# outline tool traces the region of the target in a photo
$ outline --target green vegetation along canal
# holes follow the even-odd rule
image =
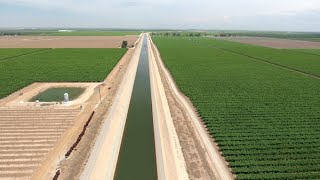
[[[157,170],[156,163],[155,148],[152,113],[151,94],[149,71],[147,38],[144,36],[137,72],[135,80],[131,99],[127,118],[117,165],[115,176],[114,180],[126,180],[130,179],[145,180],[153,180],[157,179]]]

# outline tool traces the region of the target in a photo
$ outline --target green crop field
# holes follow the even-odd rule
[[[320,49],[296,49],[296,51],[298,51],[312,54],[317,55],[319,55],[320,57]]]
[[[283,66],[299,71],[320,77],[320,61],[319,56],[313,54],[309,54],[298,51],[295,51],[283,49],[277,49],[259,46],[239,43],[238,42],[234,42],[222,40],[205,38],[202,39],[192,38],[191,41],[196,41],[194,42],[200,44],[203,46],[207,46],[213,48],[220,48],[231,52],[236,53],[247,56],[259,60],[264,61]]]
[[[320,40],[320,38],[311,38],[308,40],[319,42]]]
[[[47,49],[27,49],[29,48],[22,49],[24,48],[18,49],[19,48],[15,49],[1,49],[0,47],[0,61],[3,60],[10,58],[14,58],[15,57],[29,54],[34,53],[39,51],[43,51]]]
[[[255,60],[246,56],[215,48],[215,46],[226,48],[230,46],[232,50],[240,49],[242,53],[248,52],[255,56],[263,58],[271,54],[276,60],[280,54],[283,59],[288,52],[288,59],[296,58],[289,52],[279,50],[279,55],[271,49],[254,47],[251,53],[249,46],[245,45],[242,49],[239,44],[200,38],[193,38],[153,37],[154,41],[159,49],[165,64],[170,71],[181,91],[190,98],[214,139],[219,145],[221,151],[238,179],[304,179],[311,178],[320,179],[320,83],[319,79],[312,77],[277,66]],[[299,68],[303,61],[301,60]]]
[[[302,40],[309,41],[320,42],[320,38],[303,38],[305,39],[300,39]]]
[[[126,51],[126,49],[51,49],[39,52],[23,56],[20,56],[4,60],[0,60],[0,99],[34,82],[96,82],[101,81],[106,77]],[[14,49],[0,49],[0,57],[8,56],[8,54],[15,56],[22,53],[21,49],[16,49],[17,53],[14,53]],[[27,49],[28,52],[35,51],[39,51],[39,49]]]
[[[233,35],[243,36],[260,37],[278,38],[285,39],[301,40],[312,41],[319,41],[320,39],[320,33],[318,32],[292,32],[274,31],[232,31],[224,31],[224,33],[229,33]]]

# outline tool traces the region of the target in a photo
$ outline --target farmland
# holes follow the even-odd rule
[[[138,35],[141,33],[138,31],[73,31],[69,32],[41,32],[38,34],[36,35],[54,36],[117,36],[134,35]]]
[[[315,55],[292,51],[267,48],[225,41],[199,38],[154,37],[154,41],[159,49],[165,64],[170,71],[181,91],[191,100],[216,143],[218,143],[222,154],[230,164],[230,166],[239,179],[292,179],[320,178],[320,137],[319,133],[320,125],[320,91],[319,93],[320,84],[319,79],[286,69],[286,67],[299,70],[316,76],[320,76],[320,69],[319,58]],[[264,63],[268,60],[274,64]]]
[[[37,108],[39,109],[25,108],[8,108],[0,107],[0,123],[1,127],[0,136],[0,162],[1,166],[0,171],[0,179],[30,179],[34,171],[42,162],[46,157],[50,151],[63,135],[65,132],[76,124],[76,117],[79,113],[79,109],[45,109]]]
[[[320,49],[296,49],[296,51],[298,51],[312,54],[317,55],[319,55],[320,57]]]
[[[123,41],[127,41],[129,45],[133,45],[137,39],[138,36],[134,35],[129,36],[0,36],[0,48],[116,48],[120,47]]]
[[[309,38],[311,39],[307,39],[310,41],[320,42],[320,38]]]
[[[312,41],[319,41],[320,39],[320,33],[316,32],[294,32],[276,31],[234,31],[227,31],[227,33],[229,33],[233,35],[243,36],[256,37],[267,37],[272,38],[291,39],[301,40]]]
[[[139,35],[141,32],[137,30],[119,30],[99,29],[69,29],[65,30],[55,29],[17,29],[19,30],[11,29],[0,29],[0,36],[3,35],[9,35],[38,36],[116,36],[135,35]]]
[[[0,49],[0,61],[5,59],[12,58],[19,56],[28,54],[36,52],[43,50],[47,50],[45,49],[24,49],[20,48],[22,49],[14,48],[16,49]]]
[[[268,62],[289,68],[319,77],[320,75],[320,63],[319,56],[313,54],[309,54],[303,53],[299,51],[294,51],[283,49],[276,49],[246,44],[242,44],[237,42],[231,42],[217,39],[213,40],[204,38],[202,39],[193,39],[197,44],[201,44],[201,46],[206,46],[209,48],[219,48],[237,54],[247,56],[254,59],[262,61]]]
[[[126,49],[50,49],[23,56],[16,56],[22,53],[37,51],[40,49],[27,49],[23,50],[19,49],[1,49],[1,56],[7,58],[11,56],[15,56],[12,58],[4,60],[0,60],[0,99],[34,82],[94,82],[101,81],[106,77],[126,51]]]
[[[214,37],[220,39],[243,43],[245,44],[249,44],[261,46],[274,48],[279,49],[319,49],[320,47],[320,42],[314,42],[302,40],[284,39],[275,38],[263,37]]]

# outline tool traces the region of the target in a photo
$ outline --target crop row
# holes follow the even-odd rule
[[[320,49],[296,49],[295,51],[303,52],[309,54],[317,55],[320,56]]]
[[[294,62],[296,68],[307,67],[302,70],[317,74],[320,70],[320,60],[316,58],[305,63],[309,59],[297,58],[308,54],[283,50],[278,50],[217,40],[200,38],[155,37],[154,41],[159,49],[165,64],[170,71],[181,91],[190,98],[211,135],[219,146],[223,156],[229,161],[230,165],[238,179],[281,179],[304,178],[320,178],[320,166],[311,157],[320,157],[320,90],[320,80],[280,67],[262,62],[238,53],[229,52],[223,49],[230,49],[256,56],[261,59],[271,57],[275,63],[284,64],[292,67],[290,60]],[[219,45],[224,48],[215,48]],[[308,160],[304,160],[307,156]]]

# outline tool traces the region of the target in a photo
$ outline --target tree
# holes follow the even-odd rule
[[[128,42],[127,41],[123,41],[121,45],[121,48],[127,48],[128,44]]]

